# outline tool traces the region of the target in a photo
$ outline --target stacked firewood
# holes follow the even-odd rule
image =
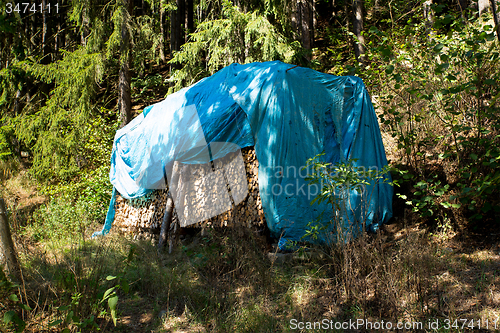
[[[126,233],[131,233],[135,235],[150,234],[158,233],[161,226],[168,191],[164,190],[156,190],[141,198],[128,200],[118,195],[115,204],[115,217],[113,225],[114,229]]]
[[[265,225],[265,219],[258,187],[258,162],[253,147],[242,148],[243,165],[238,165],[239,152],[228,154],[225,158],[214,160],[211,166],[190,165],[183,167],[181,175],[177,192],[179,196],[177,200],[173,218],[174,223],[181,222],[181,226],[188,227],[200,227],[204,228],[241,226],[248,227]],[[115,214],[114,229],[126,233],[130,233],[139,238],[149,238],[159,233],[163,218],[169,193],[168,190],[156,190],[138,199],[127,200],[118,195],[115,208]],[[226,192],[226,200],[221,203],[210,196],[218,196],[221,192]],[[193,224],[182,225],[186,218],[193,220],[201,221]],[[237,175],[242,173],[243,166],[246,173],[246,183]]]

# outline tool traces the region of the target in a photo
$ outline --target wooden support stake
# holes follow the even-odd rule
[[[167,199],[167,201],[165,210],[161,226],[158,247],[158,251],[160,251],[164,248],[167,241],[167,235],[170,228],[171,223],[173,215],[174,202],[173,201],[170,195]]]
[[[174,207],[174,202],[172,198],[172,193],[176,193],[177,186],[179,181],[180,169],[179,162],[175,161],[172,168],[172,175],[170,181],[168,185],[170,194],[168,197],[160,231],[160,234],[158,246],[158,251],[162,251],[165,246],[167,242],[168,234],[170,229],[170,225],[172,220]]]
[[[178,235],[180,231],[180,226],[179,215],[176,222],[170,225],[170,228],[168,234],[169,250],[169,254],[171,254],[175,245]],[[184,200],[185,184],[179,179],[181,175],[186,173],[188,166],[183,164],[182,169],[180,166],[178,169],[177,181],[172,185],[176,186],[177,192],[178,203]]]
[[[175,244],[179,231],[179,221],[178,221],[175,223],[171,224],[169,234],[169,254],[171,254],[173,250]]]
[[[4,199],[0,198],[0,245],[5,260],[8,273],[11,277],[17,281],[20,281],[20,269],[11,235],[7,213],[6,211]]]

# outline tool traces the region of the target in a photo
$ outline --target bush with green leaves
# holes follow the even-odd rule
[[[103,222],[107,211],[112,189],[109,183],[109,165],[104,165],[96,169],[81,173],[79,181],[75,182],[62,183],[55,185],[45,186],[41,192],[50,198],[48,203],[36,211],[33,223],[27,226],[27,230],[37,239],[41,240],[58,239],[66,239],[69,241],[78,237],[86,238],[90,227],[96,222]]]
[[[370,213],[368,209],[372,194],[377,184],[388,183],[393,186],[395,182],[390,182],[388,175],[389,171],[389,166],[385,166],[382,170],[374,169],[368,169],[362,166],[356,166],[357,159],[351,159],[334,164],[323,161],[324,152],[307,160],[305,168],[309,169],[307,180],[310,185],[319,185],[320,189],[319,194],[312,199],[311,204],[327,202],[331,207],[334,217],[331,222],[333,225],[333,230],[336,234],[333,242],[345,242],[357,236],[359,231],[365,230],[366,219]],[[330,224],[324,225],[319,224],[320,216],[317,220],[309,222],[308,227],[303,238],[318,239],[318,235],[325,230],[332,229]],[[355,191],[362,196],[359,203],[355,203],[351,201],[351,193]],[[355,221],[345,220],[351,218],[356,218],[360,219]]]
[[[400,158],[412,171],[407,177],[413,183],[414,189],[407,195],[409,204],[424,217],[436,218],[441,215],[433,208],[459,210],[462,206],[461,214],[472,219],[493,218],[500,210],[498,196],[500,189],[500,121],[498,114],[500,107],[500,54],[493,27],[480,20],[473,19],[466,21],[462,18],[442,13],[442,6],[433,6],[436,16],[434,28],[429,31],[423,23],[415,23],[409,20],[404,32],[383,32],[374,27],[370,28],[371,38],[369,49],[370,64],[365,73],[366,79],[374,90],[383,130],[391,134],[395,141]]]
[[[50,198],[48,203],[35,212],[34,222],[26,227],[37,239],[49,239],[53,237],[60,239],[67,237],[71,239],[78,235],[84,237],[90,226],[95,222],[102,222],[106,214],[111,196],[112,188],[109,183],[109,157],[111,152],[113,136],[118,125],[115,121],[114,126],[109,126],[111,111],[102,108],[100,117],[90,119],[84,131],[87,140],[82,143],[80,149],[82,153],[82,169],[75,173],[72,179],[52,184],[45,183],[40,186],[40,193]]]
[[[4,160],[12,155],[12,139],[14,130],[13,129],[11,125],[0,125],[0,159]]]
[[[26,227],[26,231],[36,240],[46,240],[44,241],[65,239],[71,241],[80,236],[84,237],[92,221],[88,213],[92,212],[89,206],[82,199],[74,203],[69,196],[62,196],[53,199],[45,206],[39,209],[34,215],[34,222]]]
[[[56,308],[59,318],[49,322],[48,328],[54,327],[63,328],[61,332],[71,332],[70,327],[76,327],[82,330],[99,330],[100,328],[96,321],[98,317],[103,317],[108,314],[106,308],[106,304],[110,311],[109,314],[114,324],[116,327],[118,318],[117,311],[117,306],[119,298],[117,291],[120,290],[127,294],[129,290],[129,285],[127,280],[121,275],[119,276],[114,276],[110,275],[106,277],[106,281],[113,281],[118,280],[117,284],[105,290],[100,300],[98,299],[84,299],[85,296],[78,292],[75,292],[71,297],[71,301],[68,305],[64,305]],[[93,302],[92,312],[99,314],[86,314],[80,313],[81,311],[80,302]],[[101,281],[101,286],[105,285]]]
[[[150,102],[156,98],[159,89],[161,89],[164,83],[164,79],[160,73],[152,75],[148,75],[143,78],[139,77],[133,78],[131,84],[132,94],[132,98],[137,101]]]

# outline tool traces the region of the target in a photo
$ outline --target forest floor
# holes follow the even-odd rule
[[[500,241],[497,230],[457,231],[452,227],[430,228],[402,208],[402,214],[376,234],[365,236],[344,246],[307,248],[291,254],[271,255],[260,239],[252,230],[218,229],[210,230],[206,235],[196,234],[183,236],[173,253],[158,255],[155,243],[114,233],[96,240],[88,236],[101,226],[93,225],[82,235],[60,239],[37,240],[20,222],[44,201],[21,175],[7,184],[18,209],[11,216],[17,250],[23,271],[23,282],[13,289],[21,303],[29,305],[31,311],[20,311],[28,332],[45,332],[78,331],[85,319],[96,327],[80,329],[84,331],[119,332],[284,332],[380,331],[372,325],[391,324],[394,328],[381,331],[461,332],[471,330],[489,332],[500,330]],[[102,301],[104,292],[115,285],[118,297],[117,322],[115,327],[107,303]],[[356,329],[334,329],[350,321],[357,321]],[[2,301],[2,312],[15,308],[16,302]],[[395,329],[398,323],[407,327]],[[315,322],[324,326],[314,328]]]

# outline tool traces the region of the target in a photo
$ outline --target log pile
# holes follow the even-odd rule
[[[239,152],[227,155],[223,158],[216,160],[211,165],[190,165],[184,166],[180,177],[178,193],[180,193],[180,197],[176,202],[176,206],[174,211],[173,222],[179,221],[182,227],[200,227],[204,228],[241,226],[249,228],[253,226],[261,227],[265,225],[265,219],[258,187],[258,163],[253,146],[241,149],[243,164],[239,158]],[[168,190],[156,190],[145,196],[137,199],[127,200],[118,195],[116,199],[114,229],[124,233],[133,234],[135,238],[151,238],[159,234],[168,196]],[[244,166],[247,184],[241,178],[234,175],[242,172]],[[185,225],[186,218],[192,220],[201,221],[194,224]],[[217,200],[225,195],[226,200]]]

